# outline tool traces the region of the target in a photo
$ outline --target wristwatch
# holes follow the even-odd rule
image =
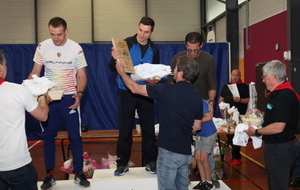
[[[209,100],[208,103],[212,102],[214,105],[215,101],[213,100]]]
[[[255,136],[259,136],[258,137],[262,135],[258,132],[258,129],[256,129],[255,132]]]

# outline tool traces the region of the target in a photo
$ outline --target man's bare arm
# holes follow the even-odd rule
[[[47,100],[46,96],[43,95],[38,98],[38,104],[37,108],[30,112],[29,113],[34,117],[40,121],[45,121],[49,118],[48,117],[49,108],[47,104]]]
[[[286,123],[280,122],[275,122],[270,124],[265,127],[258,129],[259,134],[264,135],[272,135],[280,133],[283,131],[286,125]],[[250,136],[255,136],[255,132],[256,128],[255,130],[250,124],[248,124],[248,128],[245,132]]]
[[[208,92],[209,98],[209,100],[215,100],[216,94],[216,90],[211,90]],[[208,108],[211,114],[213,114],[214,110],[214,103],[212,102],[210,102],[208,103],[209,107]]]
[[[193,128],[193,132],[199,131],[201,128],[202,124],[202,120],[194,120]]]
[[[148,97],[147,88],[146,90],[146,85],[140,85],[138,84],[134,81],[125,73],[123,63],[117,62],[116,67],[118,73],[127,87],[131,90],[132,93],[137,94],[139,94]]]
[[[86,68],[84,67],[79,69],[78,70],[78,91],[84,91],[86,87],[87,83],[87,79],[88,81],[87,77]]]
[[[78,105],[79,106],[82,96],[87,84],[87,77],[86,68],[84,67],[79,69],[78,70],[77,76],[78,86],[77,91],[81,93],[78,93],[73,96],[74,100],[75,98],[75,103],[68,108],[73,109],[77,109]]]
[[[44,66],[36,63],[35,62],[31,72],[28,77],[28,79],[32,79],[32,75],[35,74],[39,77],[42,69],[43,67]]]

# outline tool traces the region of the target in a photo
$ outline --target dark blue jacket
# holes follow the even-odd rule
[[[146,63],[159,64],[160,62],[159,52],[157,48],[153,42],[149,39],[148,48],[143,57],[142,58],[142,53],[139,45],[136,38],[137,34],[134,35],[134,36],[126,38],[125,41],[127,42],[129,50],[130,50],[130,55],[134,66],[144,63]],[[123,90],[129,90],[125,85],[122,79],[118,75],[118,87]],[[108,65],[110,70],[112,71],[116,71],[115,66],[115,61],[112,56],[112,58],[110,60]],[[148,83],[141,81],[136,82],[139,84],[146,84]]]

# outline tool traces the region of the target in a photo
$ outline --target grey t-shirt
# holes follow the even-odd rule
[[[209,98],[208,93],[210,90],[217,90],[217,86],[216,67],[214,57],[210,54],[204,51],[201,51],[200,55],[194,59],[199,65],[199,74],[195,81],[194,80],[193,84],[196,90],[201,96],[204,100],[210,99]],[[176,65],[176,61],[178,56],[187,55],[187,51],[183,51],[175,55],[172,61],[171,69],[174,70],[174,69]],[[173,76],[169,76],[168,79],[168,83],[175,83],[175,81],[173,78]]]

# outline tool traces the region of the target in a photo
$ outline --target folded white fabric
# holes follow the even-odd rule
[[[159,131],[159,123],[158,123],[154,125],[155,130],[155,134],[156,132],[158,135]]]
[[[219,108],[223,110],[226,109],[230,109],[230,104],[228,103],[226,103],[222,101],[223,102],[219,103]]]
[[[54,82],[49,80],[45,77],[37,77],[39,76],[35,75],[36,74],[32,75],[33,79],[29,79],[23,80],[23,83],[22,83],[34,96],[38,96],[45,93],[50,89],[58,85]]]
[[[232,115],[232,120],[234,120],[238,126],[239,122],[239,112],[237,108],[234,107],[236,106],[232,106],[229,110],[228,108],[228,113]]]
[[[251,136],[252,140],[252,142],[254,149],[257,149],[261,147],[262,145],[262,136],[256,137],[258,136]]]
[[[170,66],[161,64],[156,64],[144,63],[136,66],[134,66],[135,73],[133,74],[131,74],[131,78],[135,81],[140,81],[150,79],[161,79],[171,74],[171,70]]]
[[[239,112],[236,108],[233,114],[232,118],[236,123],[238,126],[239,122]]]
[[[235,130],[235,134],[233,140],[233,144],[239,146],[246,146],[248,142],[249,137],[245,132],[248,128],[248,125],[244,123],[238,124]],[[254,136],[250,136],[252,138],[252,142],[254,149],[260,148],[262,144],[262,136],[258,137]],[[256,129],[257,129],[257,126],[252,126]]]
[[[233,144],[236,145],[241,146],[245,146],[247,145],[249,136],[244,132],[244,131],[248,129],[248,126],[247,125],[242,123],[242,124],[237,125],[235,129],[235,134],[233,140]]]

